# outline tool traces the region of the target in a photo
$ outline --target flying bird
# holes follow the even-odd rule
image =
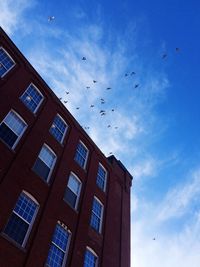
[[[59,100],[62,100],[62,97],[60,97]]]
[[[134,88],[138,88],[139,86],[139,84],[135,84]]]
[[[155,236],[153,239],[154,240],[156,240]]]
[[[64,103],[67,103],[69,101],[64,101]]]
[[[114,109],[110,110],[113,112],[114,112]]]
[[[126,78],[128,75],[128,73],[126,73],[125,76]]]
[[[111,88],[112,87],[107,87],[106,90],[110,90]]]
[[[133,70],[133,72],[131,72],[131,75],[135,75],[136,74]]]
[[[116,129],[118,129],[117,125],[115,128]]]
[[[75,108],[78,110],[81,108],[77,107]]]
[[[94,105],[90,105],[91,108],[95,106]]]
[[[105,113],[105,110],[100,110],[99,114],[100,113]]]
[[[86,89],[90,89],[90,86],[86,86]]]
[[[54,20],[56,18],[53,16],[49,16],[48,19],[49,22]]]
[[[93,80],[93,83],[97,83],[97,81],[95,80]]]
[[[167,56],[167,54],[163,54],[162,57],[162,59],[165,59]]]
[[[83,59],[85,62],[86,58],[87,57],[82,57],[82,61]]]
[[[68,90],[66,93],[67,94],[69,94]]]
[[[181,51],[180,50],[177,46],[175,50],[177,51],[175,52],[177,52]]]
[[[108,125],[107,128],[111,128],[111,125]]]

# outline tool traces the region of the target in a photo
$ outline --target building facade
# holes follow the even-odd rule
[[[132,177],[120,161],[113,156],[107,158],[99,149],[39,75],[21,53],[0,27],[0,267],[69,267],[130,267],[130,190]]]

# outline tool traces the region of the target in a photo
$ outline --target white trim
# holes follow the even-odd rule
[[[3,47],[4,46],[0,46],[0,50],[2,48],[7,55],[13,62],[13,64],[10,69],[9,69],[1,76],[0,77],[1,78],[2,78],[13,68],[16,64],[16,63],[10,55]],[[2,64],[2,63],[1,62],[1,64]]]
[[[105,172],[105,181],[104,185],[103,192],[106,192],[107,182],[108,172],[103,165],[99,162],[99,164]],[[97,171],[97,177],[98,175],[98,169]],[[98,165],[98,167],[99,167],[99,166]],[[100,187],[100,189],[101,189],[101,188]]]
[[[42,98],[38,104],[35,110],[33,112],[29,107],[28,108],[26,104],[24,104],[28,110],[34,114],[37,112],[42,103],[44,99],[44,96],[40,91],[35,85],[35,84],[31,82],[23,93],[20,97],[20,100],[24,103],[22,99],[21,99],[22,97],[26,92],[29,88],[31,86],[33,86],[38,93],[39,93]]]
[[[104,206],[102,202],[95,196],[94,197],[100,204],[102,208],[101,211],[100,223],[98,231],[100,234],[102,231],[103,218],[104,210]],[[93,203],[92,206],[92,211],[95,215],[96,216],[99,218],[96,214],[97,213],[93,212]]]
[[[1,122],[0,125],[4,124],[3,123],[14,133],[18,136],[15,142],[11,148],[13,151],[24,133],[28,126],[28,125],[25,121],[17,112],[12,109],[11,109],[4,118]],[[25,125],[25,126],[20,134],[21,135],[17,135],[9,125],[8,127],[8,125],[5,121],[5,120],[9,115],[11,112],[15,113],[15,114]],[[1,140],[10,147],[3,139]]]

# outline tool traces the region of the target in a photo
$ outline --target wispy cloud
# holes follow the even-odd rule
[[[25,26],[25,19],[24,14],[25,16],[25,11],[31,7],[33,7],[35,3],[35,0],[25,1],[27,0],[19,0],[15,1],[9,0],[3,0],[1,1],[0,2],[0,25],[9,35],[13,34],[13,33],[15,30]]]
[[[180,217],[185,214],[188,210],[194,203],[196,199],[200,200],[200,169],[198,169],[189,174],[189,176],[187,180],[187,183],[185,183],[176,187],[169,191],[165,198],[161,204],[160,206],[161,210],[158,214],[158,220],[164,221],[169,219],[174,218]]]

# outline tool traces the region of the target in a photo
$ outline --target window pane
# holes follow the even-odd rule
[[[42,101],[43,97],[43,95],[31,84],[20,98],[27,107],[33,112],[37,111],[36,110],[39,106]]]
[[[103,167],[100,165],[99,164],[98,170],[96,184],[97,182],[98,187],[104,191],[105,189],[106,178],[106,174],[107,174]]]
[[[62,142],[63,138],[64,135],[67,127],[66,123],[60,118],[61,117],[57,115],[55,118],[53,123],[50,129],[50,133],[54,136],[57,141]]]
[[[19,198],[14,209],[15,212],[21,217],[29,223],[30,223],[34,215],[35,211],[37,207],[37,205],[34,201],[29,198],[27,198],[25,194],[22,193]]]
[[[86,250],[84,261],[84,267],[96,267],[97,265],[96,266],[97,261],[97,257],[89,250]]]
[[[46,266],[51,267],[62,267],[62,265],[65,253],[58,248],[53,244],[51,244],[51,245],[48,256]]]
[[[8,126],[3,123],[0,126],[0,138],[11,148],[12,148],[18,137]]]
[[[77,195],[79,192],[80,182],[72,175],[70,175],[68,183],[68,187]]]
[[[29,228],[34,218],[34,216],[37,210],[38,205],[30,198],[24,193],[21,193],[18,199],[14,209],[4,230],[4,233],[8,235],[11,239],[15,240],[18,244],[23,245],[24,240],[27,234]]]
[[[97,201],[94,197],[93,203],[91,217],[90,223],[91,227],[92,227],[99,232],[100,232],[101,223],[102,217],[103,207],[99,201]]]
[[[69,240],[69,236],[70,236],[69,232],[63,228],[63,227],[58,224],[57,223],[53,236],[52,241],[48,255],[46,265],[44,266],[55,267],[62,267],[65,255],[67,249],[67,245]]]
[[[42,161],[38,158],[37,159],[33,167],[34,172],[36,173],[42,178],[46,181],[47,181],[48,176],[50,172],[50,168]]]
[[[76,206],[77,195],[75,194],[67,187],[66,190],[65,194],[64,199],[72,208],[75,208]]]
[[[4,48],[0,48],[0,77],[1,77],[10,69],[14,66],[14,62],[13,61],[3,49]]]
[[[51,168],[54,162],[55,157],[55,153],[54,155],[46,146],[43,146],[40,152],[39,157],[49,168]]]
[[[4,120],[4,121],[13,132],[19,136],[24,129],[24,127],[27,125],[12,111],[11,110],[7,117]]]
[[[75,155],[75,159],[78,164],[83,168],[85,167],[85,163],[87,158],[88,151],[85,146],[81,143],[79,143],[77,147],[76,153]]]
[[[6,234],[11,238],[21,245],[22,245],[24,239],[28,229],[29,225],[29,224],[24,221],[15,214],[13,213],[10,218],[8,224],[7,224],[5,229],[4,232]]]

